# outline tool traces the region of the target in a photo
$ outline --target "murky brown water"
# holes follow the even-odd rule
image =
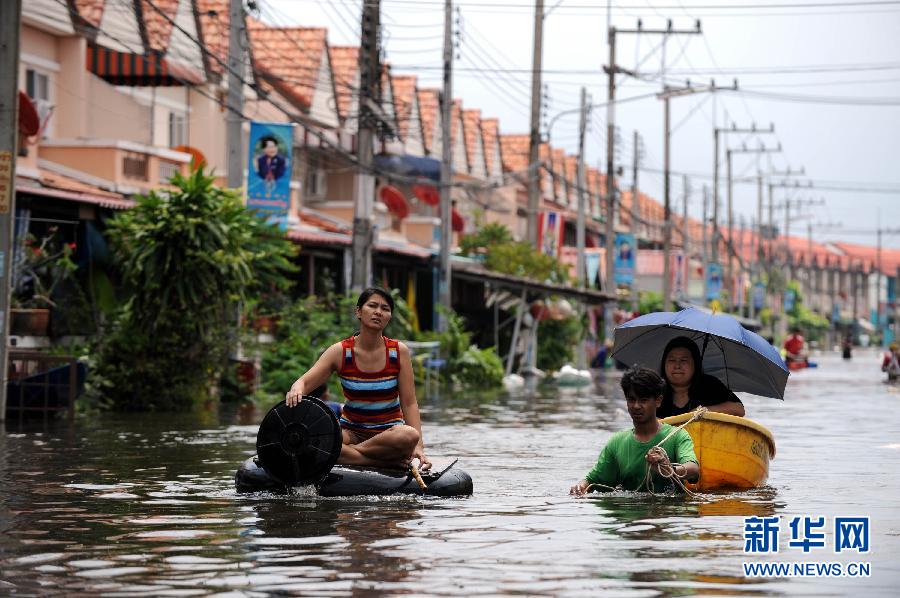
[[[735,595],[896,595],[900,579],[900,389],[882,384],[877,354],[859,352],[849,364],[832,355],[817,357],[821,367],[791,376],[786,402],[747,398],[748,415],[773,430],[778,446],[767,487],[740,494],[686,498],[622,494],[577,500],[567,496],[568,486],[587,471],[609,434],[629,424],[614,377],[586,391],[544,389],[537,396],[488,396],[456,392],[421,400],[430,455],[454,456],[475,481],[475,495],[467,499],[384,498],[322,499],[308,493],[291,496],[237,495],[233,489],[233,471],[253,450],[260,413],[222,411],[206,416],[110,416],[34,430],[8,423],[0,442],[0,593],[20,595],[357,595],[366,594],[471,595],[507,594],[644,596],[700,594]],[[869,555],[834,554],[830,532],[826,548],[807,554],[788,546],[787,519],[806,516],[871,516]],[[869,578],[745,578],[741,562],[870,562]],[[744,555],[744,516],[782,516],[781,554]]]

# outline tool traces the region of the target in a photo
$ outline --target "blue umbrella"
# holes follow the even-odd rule
[[[778,351],[761,336],[742,327],[735,318],[724,314],[709,313],[693,308],[688,308],[678,312],[657,312],[638,317],[616,328],[612,357],[628,365],[637,363],[655,369],[660,365],[664,348],[671,339],[681,336],[688,337],[698,345],[702,358],[702,368],[705,373],[715,376],[733,391],[740,391],[762,396],[783,399],[789,373]]]

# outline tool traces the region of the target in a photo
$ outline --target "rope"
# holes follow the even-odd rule
[[[689,424],[700,419],[708,412],[708,408],[700,406],[696,409],[688,420],[679,426],[673,428],[673,430],[657,444],[649,450],[647,454],[654,453],[661,456],[661,460],[657,464],[657,470],[660,475],[665,478],[675,482],[683,491],[691,496],[695,496],[695,493],[688,489],[679,475],[675,472],[675,468],[679,465],[685,468],[684,464],[678,463],[671,463],[666,452],[661,446],[663,444]],[[648,462],[645,478],[642,485],[646,487],[649,492],[654,493],[655,491],[652,473],[652,467]]]
[[[675,467],[685,465],[678,463],[671,463],[664,449],[660,446],[689,424],[700,419],[708,412],[708,408],[700,406],[694,411],[692,417],[682,424],[676,427],[658,443],[647,452],[654,452],[661,453],[662,459],[657,465],[658,472],[661,476],[674,481],[684,492],[692,496],[697,495],[687,488],[675,471]],[[647,488],[649,492],[654,493],[654,487],[651,471],[652,467],[648,464],[644,481],[641,485]],[[588,494],[594,487],[613,491],[617,490],[617,488],[601,483],[591,483],[585,489],[585,494]]]

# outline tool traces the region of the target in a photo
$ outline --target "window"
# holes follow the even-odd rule
[[[169,147],[175,147],[185,145],[187,137],[186,132],[186,120],[184,115],[173,112],[170,112],[168,125],[169,131]]]
[[[26,93],[32,100],[49,102],[49,78],[46,74],[30,69],[26,69]]]
[[[148,176],[148,162],[146,156],[138,154],[126,154],[123,158],[123,173],[125,177],[146,181]]]

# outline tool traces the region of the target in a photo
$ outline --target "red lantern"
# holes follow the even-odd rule
[[[401,191],[394,186],[386,185],[380,188],[379,194],[381,199],[392,213],[400,219],[406,218],[409,214],[409,207]]]
[[[462,233],[465,227],[465,222],[462,216],[455,209],[451,209],[451,224],[453,232]]]
[[[440,201],[440,195],[438,190],[436,187],[429,185],[414,185],[412,188],[414,195],[422,202],[430,206],[437,206]]]

